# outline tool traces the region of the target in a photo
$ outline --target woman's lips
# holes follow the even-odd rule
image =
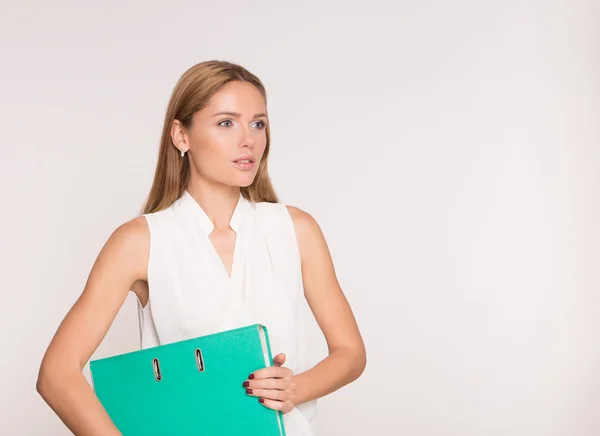
[[[242,160],[237,160],[232,162],[234,166],[241,170],[248,171],[248,170],[252,170],[254,168],[255,164],[252,160],[246,159],[240,159]]]

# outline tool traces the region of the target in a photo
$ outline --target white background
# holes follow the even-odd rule
[[[356,314],[368,351],[368,367],[358,381],[319,401],[318,434],[441,436],[588,436],[600,434],[600,230],[600,168],[598,2],[573,0],[301,2],[234,1],[224,2],[2,1],[0,13],[0,202],[1,206],[0,435],[63,435],[70,434],[34,389],[40,359],[57,326],[82,290],[95,257],[113,229],[137,214],[150,187],[167,100],[180,74],[197,62],[214,58],[242,64],[262,79],[268,91],[272,134],[271,175],[281,200],[310,212],[321,225],[329,243],[340,281]],[[131,294],[94,358],[130,351],[140,346],[135,301]],[[315,363],[326,355],[325,342],[313,321],[311,357]]]

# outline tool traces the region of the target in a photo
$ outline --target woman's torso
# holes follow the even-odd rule
[[[150,232],[150,250],[147,269],[148,301],[143,308],[138,300],[141,347],[146,348],[257,323],[267,326],[273,354],[286,353],[285,365],[297,374],[308,369],[306,354],[304,323],[299,309],[304,300],[300,256],[293,223],[287,207],[279,203],[252,203],[241,196],[229,224],[236,234],[230,275],[209,237],[213,229],[212,222],[189,193],[185,190],[183,195],[167,209],[145,215]],[[314,434],[310,422],[316,412],[316,400],[298,406],[283,416],[288,436],[308,436]]]

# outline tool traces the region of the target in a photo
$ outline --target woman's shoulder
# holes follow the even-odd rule
[[[291,225],[295,232],[298,240],[312,239],[313,237],[321,235],[321,229],[315,218],[307,211],[296,206],[283,203],[270,203],[264,202],[262,203],[256,203],[258,210],[262,210],[263,214],[268,216],[264,223],[271,224],[276,224],[275,221],[286,228]]]
[[[166,208],[151,212],[148,212],[141,215],[138,218],[145,221],[145,223],[149,228],[149,230],[153,231],[157,228],[168,227],[172,227],[173,220],[178,221],[180,213],[176,213],[179,211],[178,205],[179,201],[175,201],[175,202]]]
[[[298,207],[290,205],[285,205],[286,208],[292,220],[296,226],[300,226],[304,227],[313,225],[316,221],[312,215],[306,211]]]
[[[281,214],[285,216],[288,215],[294,220],[302,221],[303,220],[309,220],[312,218],[309,213],[295,206],[279,202],[275,203],[271,202],[257,202],[253,204],[257,210],[266,214],[270,214],[274,215]]]
[[[293,223],[296,235],[299,243],[301,247],[307,244],[307,241],[313,241],[316,239],[323,239],[323,235],[320,227],[316,219],[308,212],[298,207],[290,205],[285,205],[286,208]]]
[[[254,206],[261,220],[267,224],[272,224],[276,221],[283,222],[285,223],[291,219],[298,219],[294,218],[303,212],[300,209],[280,202],[255,202]]]
[[[117,238],[132,244],[145,242],[149,236],[149,230],[147,221],[143,215],[129,220],[119,225],[113,232],[112,237]]]
[[[114,229],[106,241],[98,257],[104,259],[109,259],[108,263],[112,263],[122,265],[118,268],[126,268],[137,279],[143,278],[145,274],[145,264],[149,250],[150,240],[150,236],[148,227],[143,216],[139,216],[124,222]]]

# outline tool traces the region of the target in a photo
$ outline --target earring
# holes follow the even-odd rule
[[[185,154],[186,151],[183,147],[181,150],[181,157],[183,158]]]

